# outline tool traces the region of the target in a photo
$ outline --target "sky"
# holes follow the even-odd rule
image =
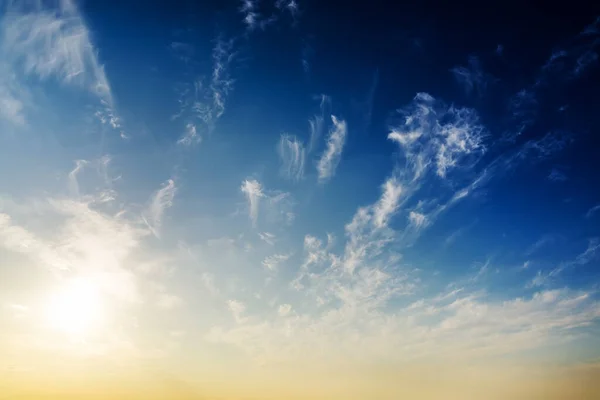
[[[600,396],[600,207],[598,90],[600,86],[600,7],[581,3],[532,5],[426,2],[407,4],[303,0],[179,1],[162,2],[75,0],[0,0],[0,399],[79,398],[180,399],[591,399]]]

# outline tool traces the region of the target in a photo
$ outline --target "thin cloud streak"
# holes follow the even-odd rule
[[[173,201],[177,190],[174,179],[168,179],[162,188],[155,192],[150,201],[150,203],[143,213],[143,220],[154,235],[158,238],[160,237],[160,232],[162,225],[164,212],[173,205]]]
[[[317,164],[318,178],[320,183],[324,183],[331,179],[335,174],[338,164],[340,163],[342,151],[345,144],[347,132],[347,126],[346,122],[332,115],[331,117],[333,125],[327,140],[326,149],[321,156]]]
[[[282,166],[282,172],[288,179],[297,181],[303,178],[304,173],[305,155],[305,151],[303,143],[301,142],[294,136],[282,134],[277,148],[278,154],[281,160]]]

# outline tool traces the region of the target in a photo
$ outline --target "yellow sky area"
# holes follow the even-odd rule
[[[217,399],[224,400],[247,399],[263,400],[288,399],[356,400],[373,399],[389,400],[403,398],[422,400],[442,399],[446,400],[491,399],[555,400],[570,399],[591,400],[600,398],[600,363],[566,368],[548,368],[541,366],[512,366],[416,365],[357,368],[338,366],[289,369],[272,367],[250,368],[244,373],[238,368],[213,374],[197,370],[192,366],[180,375],[166,372],[159,367],[147,368],[141,365],[122,367],[108,371],[99,366],[80,368],[76,371],[65,368],[58,371],[42,370],[4,371],[0,384],[0,399],[136,399]]]

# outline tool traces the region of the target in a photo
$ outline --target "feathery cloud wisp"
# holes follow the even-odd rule
[[[112,107],[112,93],[103,66],[99,63],[96,51],[91,40],[89,31],[75,4],[69,0],[57,2],[57,8],[45,7],[42,2],[20,5],[13,3],[7,7],[11,18],[5,17],[2,22],[2,49],[11,58],[22,65],[26,73],[35,75],[42,79],[53,77],[63,83],[83,86],[108,102]]]
[[[258,218],[260,200],[264,197],[262,186],[257,180],[245,180],[242,184],[240,189],[246,197],[248,201],[249,211],[249,216],[253,224],[255,226]]]
[[[294,136],[283,134],[282,133],[277,150],[282,163],[282,173],[289,179],[294,180],[298,180],[302,179],[304,173],[305,153],[304,145]]]
[[[458,82],[463,85],[468,96],[474,91],[476,91],[477,95],[482,96],[487,87],[493,80],[493,78],[482,70],[480,61],[478,57],[470,56],[467,67],[461,66],[451,69],[451,71]]]
[[[143,213],[143,219],[152,232],[156,237],[160,237],[160,231],[162,224],[163,215],[166,209],[170,208],[172,206],[176,191],[175,181],[170,178],[162,188],[155,192],[150,201],[150,203]]]
[[[195,125],[189,122],[186,126],[184,134],[178,139],[177,144],[185,146],[191,146],[200,143],[202,138],[198,135],[197,130]]]
[[[347,127],[346,122],[332,115],[331,117],[333,125],[331,129],[327,142],[327,146],[317,164],[318,178],[321,183],[328,181],[334,175],[341,158],[342,151],[345,143],[347,132]]]

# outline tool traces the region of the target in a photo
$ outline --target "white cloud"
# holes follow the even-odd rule
[[[316,115],[309,119],[310,137],[307,152],[310,153],[315,150],[318,142],[323,133],[324,127],[324,118],[326,113],[326,109],[330,108],[331,98],[328,96],[323,94],[318,97],[319,103],[320,113]]]
[[[9,5],[8,11],[2,21],[2,50],[11,60],[22,65],[26,73],[35,75],[42,79],[53,77],[62,83],[81,85],[112,104],[112,94],[103,66],[99,63],[96,50],[90,38],[90,33],[75,4],[68,0],[59,1],[56,8],[44,7],[42,2],[23,3],[19,5],[15,2]]]
[[[599,204],[592,207],[586,212],[585,217],[588,218],[588,219],[593,217],[596,212],[600,211],[600,204]]]
[[[282,133],[277,150],[282,163],[282,172],[288,179],[295,180],[303,179],[305,158],[305,151],[303,143],[301,142],[294,136],[283,134]]]
[[[393,126],[387,137],[402,146],[407,165],[407,171],[413,171],[413,182],[422,179],[429,165],[436,165],[436,174],[444,179],[449,171],[472,157],[476,160],[486,150],[483,144],[484,130],[475,111],[468,108],[449,107],[426,93],[418,93],[410,105],[400,111],[401,121]]]
[[[175,181],[172,179],[168,179],[162,188],[155,192],[151,198],[149,205],[144,211],[142,216],[145,222],[155,236],[160,238],[160,230],[162,226],[164,211],[172,206],[176,191]]]
[[[387,179],[383,186],[383,192],[381,197],[374,207],[374,223],[376,227],[381,228],[387,225],[388,220],[398,209],[400,198],[403,192],[403,187],[394,177]]]
[[[261,240],[262,240],[266,243],[272,246],[274,245],[276,237],[272,233],[268,232],[259,232],[258,234]]]
[[[235,320],[238,324],[244,323],[246,319],[243,317],[244,311],[245,313],[246,308],[245,304],[240,301],[236,300],[228,300],[227,303],[229,309],[233,316]]]
[[[278,314],[283,317],[288,315],[291,311],[292,310],[292,306],[289,304],[281,304],[278,308]]]
[[[77,176],[84,167],[88,165],[88,161],[84,160],[75,160],[75,168],[68,174],[69,189],[72,195],[76,197],[80,195],[79,189],[79,185],[77,180]]]
[[[255,226],[258,218],[260,201],[264,196],[262,185],[256,180],[245,180],[242,184],[240,189],[244,194],[248,201],[249,212],[249,216]]]
[[[427,219],[425,215],[415,211],[410,211],[409,215],[409,219],[411,226],[418,230],[424,227],[427,223]]]
[[[2,83],[2,78],[0,78],[0,120],[4,119],[18,126],[22,126],[26,124],[25,118],[23,102],[18,98],[18,94],[7,85]]]
[[[342,151],[345,143],[347,132],[347,126],[345,121],[339,119],[331,115],[333,126],[328,137],[326,150],[324,152],[321,156],[317,164],[318,176],[320,182],[326,182],[334,175],[341,158]]]
[[[262,263],[262,265],[270,271],[277,271],[279,264],[288,260],[290,256],[289,254],[275,254],[265,258]]]
[[[178,139],[177,144],[185,146],[191,146],[200,143],[202,139],[202,137],[198,135],[196,126],[189,122],[186,126],[184,134]]]

